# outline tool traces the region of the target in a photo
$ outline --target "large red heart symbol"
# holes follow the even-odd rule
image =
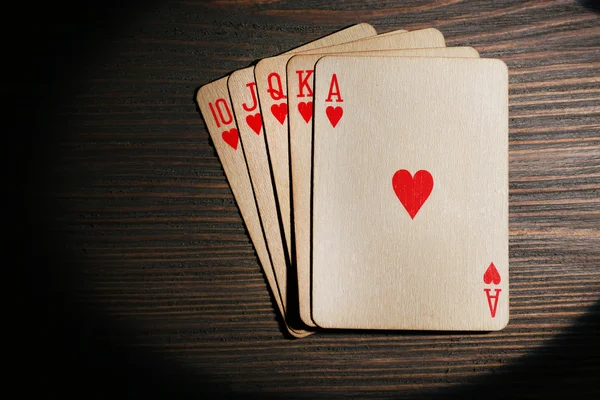
[[[304,120],[308,123],[312,117],[313,109],[313,103],[311,102],[299,102],[298,105],[298,110],[302,116]]]
[[[433,188],[433,177],[427,170],[418,170],[413,177],[409,171],[405,170],[399,170],[393,175],[392,182],[393,188],[396,195],[412,219],[414,218],[431,193]]]
[[[262,126],[262,120],[260,112],[255,114],[246,116],[246,121],[249,127],[258,135],[260,135],[260,133]]]
[[[271,107],[271,111],[274,117],[283,125],[287,115],[288,110],[287,107],[287,103],[283,103],[279,104],[273,104]]]
[[[496,285],[500,284],[501,280],[501,277],[495,266],[493,262],[489,265],[489,266],[485,273],[484,272],[483,279],[485,284],[489,284],[492,283]]]
[[[232,130],[222,132],[222,137],[225,142],[230,145],[233,149],[237,150],[238,143],[239,139],[238,130],[235,128],[230,129]]]
[[[343,114],[343,110],[342,107],[338,106],[336,107],[330,106],[326,108],[326,114],[333,128],[334,126],[334,129],[341,118]]]

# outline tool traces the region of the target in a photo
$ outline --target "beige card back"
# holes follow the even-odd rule
[[[296,263],[298,286],[299,310],[302,321],[309,326],[315,326],[311,316],[310,255],[311,208],[312,148],[312,92],[314,75],[310,72],[314,70],[315,63],[324,55],[296,55],[290,59],[287,65],[287,81],[288,89],[290,162],[291,174],[292,194]],[[471,47],[449,47],[447,48],[433,48],[398,50],[369,51],[352,53],[344,53],[349,55],[374,56],[418,56],[479,58],[479,53]]]
[[[319,59],[315,71],[313,218],[313,319],[318,326],[329,328],[439,330],[500,330],[509,320],[508,220],[508,70],[501,60],[446,58],[332,57]]]
[[[239,133],[235,122],[227,88],[227,76],[205,85],[199,89],[196,99],[207,126],[209,132],[247,229],[280,312],[290,334],[296,337],[303,337],[312,333],[308,331],[295,329],[288,325],[281,295],[278,289],[272,264],[271,264],[258,212],[242,146],[239,140]]]
[[[267,243],[271,258],[277,284],[276,290],[280,293],[284,308],[290,322],[290,311],[297,316],[297,301],[288,302],[289,295],[297,298],[294,291],[293,295],[288,293],[286,253],[276,205],[276,200],[274,192],[262,125],[262,118],[259,109],[254,79],[253,66],[233,72],[230,76],[227,83],[231,101],[246,159]],[[302,46],[292,51],[309,50],[316,48],[372,36],[376,34],[374,28],[368,24],[362,23],[335,33]],[[289,310],[288,305],[294,306],[295,310]]]
[[[291,254],[291,206],[288,134],[287,105],[286,65],[293,54],[286,54],[279,56],[264,59],[258,62],[254,70],[264,128],[280,213],[284,230],[284,235],[289,253]],[[412,32],[399,31],[386,34],[382,36],[375,36],[353,42],[306,51],[304,53],[317,54],[374,50],[384,50],[406,48],[445,47],[443,35],[436,29],[431,28]]]

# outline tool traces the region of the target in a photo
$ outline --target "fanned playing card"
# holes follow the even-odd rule
[[[326,328],[456,330],[500,330],[507,324],[509,316],[508,221],[508,74],[504,62],[487,59],[357,57],[328,56],[319,60],[315,68],[314,111],[313,232],[312,318],[318,326]]]
[[[270,258],[277,286],[271,289],[281,297],[283,309],[288,316],[288,322],[293,321],[293,315],[290,319],[288,304],[297,304],[296,300],[290,303],[287,287],[287,266],[286,253],[280,221],[278,215],[264,135],[262,118],[259,107],[254,78],[254,67],[249,67],[233,72],[229,77],[227,84],[240,138],[244,148],[244,152],[267,244],[270,254]],[[376,34],[374,28],[368,24],[362,23],[306,44],[285,54],[314,49],[372,36]],[[291,313],[296,315],[297,311]]]
[[[264,59],[258,62],[254,70],[264,130],[268,147],[271,169],[274,179],[278,203],[288,252],[292,253],[291,203],[288,134],[288,113],[286,75],[286,64],[293,54],[286,54],[279,56]],[[429,28],[412,32],[400,31],[391,32],[383,35],[370,37],[360,40],[339,45],[307,50],[304,54],[309,53],[350,52],[354,51],[408,48],[437,47],[445,47],[445,42],[441,32],[433,28]]]
[[[284,238],[278,214],[263,130],[262,116],[260,112],[254,79],[254,67],[249,67],[233,72],[229,77],[227,84],[231,98],[232,106],[241,140],[244,146],[244,151],[264,232],[271,259],[277,286],[272,289],[280,294],[283,308],[288,316],[290,311],[288,305],[298,303],[289,301],[290,293],[288,293],[286,252]],[[377,34],[371,25],[362,23],[343,30],[304,45],[285,54],[316,49],[320,46],[328,46],[368,37]],[[291,313],[296,315],[298,311]],[[293,320],[293,316],[287,320]]]
[[[314,67],[319,58],[324,56],[320,54],[298,55],[291,58],[287,64],[287,77],[288,89],[290,161],[292,190],[297,277],[298,281],[298,291],[299,313],[303,322],[309,326],[314,326],[311,316],[311,290],[310,251],[312,176],[312,128]],[[478,58],[479,54],[475,49],[468,47],[434,48],[372,51],[365,51],[353,53],[343,53],[343,55],[368,56],[425,56]]]
[[[265,241],[251,183],[246,166],[246,162],[239,138],[238,130],[234,120],[227,89],[227,76],[201,87],[197,94],[197,102],[205,120],[209,132],[235,198],[266,277],[287,329],[290,334],[296,337],[305,337],[312,332],[291,328],[287,322],[282,299],[277,287],[276,280]]]
[[[261,77],[260,73],[256,74],[252,66],[232,73],[228,82],[232,105],[238,122],[238,126],[246,157],[265,233],[277,284],[282,298],[284,310],[297,315],[298,297],[295,290],[296,284],[296,274],[294,269],[289,273],[284,257],[285,250],[280,246],[281,234],[286,240],[288,256],[292,254],[290,233],[286,235],[278,231],[279,221],[277,217],[271,182],[271,171],[277,170],[273,164],[278,158],[271,152],[271,166],[267,161],[267,151],[264,132],[265,124],[268,125],[268,117],[258,109],[254,76]],[[261,60],[258,65],[268,65],[271,70],[270,75],[282,76],[285,83],[285,66],[289,58],[294,54],[317,53],[325,49],[332,51],[339,49],[345,51],[354,49],[359,50],[405,46],[443,46],[444,40],[440,32],[434,29],[428,29],[412,32],[408,34],[404,31],[397,31],[379,36],[371,36],[374,31],[367,23],[354,27],[354,38],[359,33],[365,37],[360,40],[317,49],[316,44],[324,40],[329,44],[335,42],[333,38],[327,37],[298,48],[292,53],[270,58],[268,64]],[[283,227],[291,228],[289,216],[290,212],[289,207],[279,210]],[[287,147],[287,120],[285,125],[279,126],[284,139],[275,141]],[[289,199],[289,193],[286,195],[278,189],[277,194]],[[288,285],[291,277],[293,286]],[[341,37],[346,40],[348,35]],[[289,176],[287,186],[289,191]],[[280,135],[275,134],[275,139]]]
[[[306,330],[293,328],[288,324],[286,309],[287,293],[281,293],[277,281],[276,271],[272,259],[276,267],[285,269],[285,263],[275,245],[269,254],[255,199],[255,193],[246,166],[246,158],[240,140],[240,133],[235,121],[227,86],[227,77],[205,85],[198,91],[196,99],[202,113],[232,190],[268,281],[270,287],[288,330],[293,336],[302,337],[312,333]],[[370,24],[362,23],[345,29],[300,47],[296,50],[307,50],[356,40],[377,34]],[[258,185],[257,198],[264,200],[269,194],[263,181],[257,181]],[[268,225],[269,245],[276,243],[275,236],[281,238],[280,232],[273,232],[272,225]],[[252,172],[261,172],[261,158],[252,157],[249,164],[256,167]],[[249,144],[249,148],[257,147],[255,143]],[[255,132],[256,125],[259,121],[254,119]]]

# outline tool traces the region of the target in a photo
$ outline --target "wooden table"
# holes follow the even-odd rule
[[[32,156],[16,165],[31,169],[30,226],[26,259],[33,264],[31,286],[37,303],[26,315],[33,329],[34,367],[45,393],[79,392],[74,383],[81,383],[88,394],[129,394],[178,398],[212,393],[216,398],[235,393],[277,397],[429,397],[439,394],[475,397],[590,398],[599,394],[600,238],[600,15],[573,1],[437,1],[337,1],[217,0],[177,2],[148,2],[121,9],[75,6],[81,18],[46,19],[39,32],[39,79],[23,79],[26,88],[17,100],[29,105],[20,122],[37,134],[29,149]],[[324,332],[298,341],[283,337],[274,304],[214,149],[193,99],[197,88],[236,69],[363,20],[381,31],[435,27],[443,31],[449,46],[474,46],[483,56],[503,59],[510,68],[510,210],[511,322],[503,332],[483,334],[431,334],[420,332]],[[36,58],[24,50],[25,61]]]

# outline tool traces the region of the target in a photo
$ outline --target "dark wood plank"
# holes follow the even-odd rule
[[[43,191],[31,202],[31,259],[39,268],[33,286],[39,301],[31,319],[36,336],[37,347],[49,351],[38,366],[41,376],[62,375],[48,380],[49,386],[64,391],[63,380],[81,381],[105,395],[120,391],[148,395],[252,394],[293,397],[428,397],[439,394],[497,397],[519,396],[547,398],[599,394],[600,236],[600,15],[573,1],[367,1],[219,1],[150,2],[124,9],[92,8],[78,27],[93,26],[79,36],[49,23],[53,41],[45,48],[43,86],[31,88],[38,116],[32,129],[36,134],[32,188]],[[298,341],[284,338],[258,262],[206,130],[193,101],[197,87],[263,57],[270,56],[360,21],[372,23],[379,32],[435,26],[445,34],[449,46],[474,46],[485,57],[502,58],[510,68],[510,198],[511,322],[504,331],[490,334],[429,334],[417,332],[327,332]],[[69,367],[57,367],[62,359]]]

